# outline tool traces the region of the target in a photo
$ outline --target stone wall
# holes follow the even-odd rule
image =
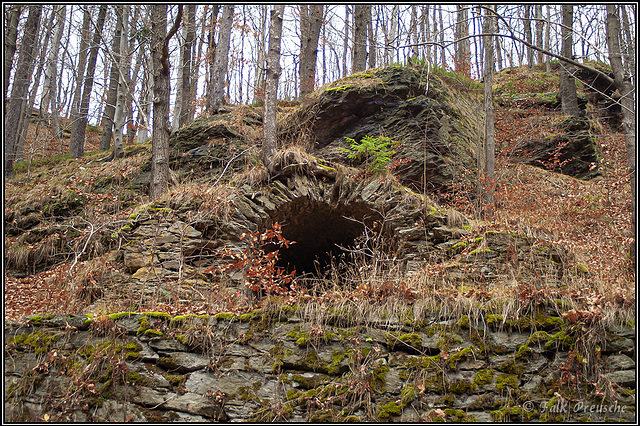
[[[5,322],[5,421],[271,421],[396,421],[413,422],[423,420],[468,421],[568,421],[635,420],[635,329],[619,326],[604,330],[568,322],[540,307],[533,316],[512,320],[493,315],[439,317],[434,314],[418,315],[417,305],[395,313],[381,309],[365,309],[356,304],[332,308],[311,303],[301,307],[276,304],[243,315],[175,316],[159,313],[126,313],[96,318],[80,315],[30,316],[27,326]]]

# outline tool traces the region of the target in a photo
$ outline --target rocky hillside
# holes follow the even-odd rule
[[[5,322],[15,337],[5,351],[5,358],[35,357],[38,377],[46,378],[49,365],[58,373],[61,354],[74,370],[105,367],[93,355],[78,351],[114,342],[99,354],[120,360],[121,374],[153,376],[166,385],[147,385],[146,396],[126,396],[136,404],[133,419],[170,418],[256,419],[287,418],[340,420],[338,413],[360,419],[406,419],[412,406],[422,419],[469,417],[467,399],[501,391],[505,397],[470,410],[485,420],[521,419],[525,398],[575,398],[587,402],[603,394],[612,402],[636,405],[627,379],[606,373],[619,370],[620,353],[633,356],[636,344],[627,338],[635,325],[634,275],[628,257],[631,206],[623,140],[617,135],[618,110],[588,86],[579,86],[583,116],[569,119],[559,112],[556,74],[522,68],[503,70],[496,77],[497,184],[495,206],[482,206],[475,198],[475,158],[481,131],[480,84],[451,72],[415,67],[389,67],[363,72],[329,84],[301,101],[282,101],[278,108],[281,146],[275,174],[269,176],[258,158],[262,127],[260,106],[230,106],[211,117],[201,117],[170,136],[171,191],[157,200],[149,200],[150,143],[128,145],[125,158],[106,163],[107,153],[90,152],[81,160],[38,154],[16,165],[17,177],[5,184]],[[34,364],[26,359],[10,371],[12,418],[39,420],[50,407],[36,401],[41,388],[25,389],[22,377]],[[72,375],[91,394],[121,405],[114,369],[103,377]],[[230,394],[197,395],[195,379],[211,380],[209,364],[232,380],[249,381]],[[563,348],[567,353],[556,360],[549,351],[527,359],[540,367],[500,367],[512,354],[518,361],[538,331],[545,330],[544,348]],[[437,368],[449,365],[441,386],[403,364],[406,356],[431,358]],[[333,387],[336,395],[299,399],[309,389],[296,375]],[[184,315],[198,315],[198,350],[177,326]],[[440,338],[454,339],[445,346],[423,344],[432,324],[442,324]],[[377,348],[375,357],[351,352],[333,360],[338,345]],[[242,416],[231,408],[245,399],[242,388],[259,381],[247,397],[257,405]],[[37,323],[44,316],[69,323],[62,340],[46,328],[63,324]],[[510,350],[496,352],[488,331],[506,333]],[[449,360],[473,352],[475,362],[462,369]],[[98,420],[97,410],[79,408],[73,418]],[[182,408],[197,403],[188,398],[218,401],[200,411]],[[238,359],[214,346],[245,345]],[[245,367],[254,356],[281,367]],[[336,336],[309,345],[304,333],[321,336],[329,332]],[[549,368],[564,371],[559,377],[531,376]],[[139,322],[146,317],[169,321],[152,328]],[[382,367],[396,378],[390,383],[375,374]],[[337,320],[357,323],[339,324],[326,320],[329,312],[340,312]],[[348,386],[353,398],[337,398],[340,386]],[[294,356],[318,358],[305,366],[292,360]],[[107,338],[73,337],[76,329]],[[374,411],[360,410],[364,400],[375,401]],[[287,398],[264,400],[275,388]],[[152,371],[139,371],[139,360],[152,364]],[[61,422],[70,412],[46,413]],[[80,340],[57,348],[46,342]],[[205,363],[197,368],[184,367],[189,359]],[[569,391],[577,384],[585,385],[579,396]],[[83,315],[78,322],[55,314]],[[473,379],[482,369],[493,379]],[[622,347],[610,342],[628,339]],[[262,314],[274,310],[287,315]]]

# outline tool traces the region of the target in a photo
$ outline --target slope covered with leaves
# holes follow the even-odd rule
[[[438,257],[410,278],[385,271],[382,277],[370,274],[372,264],[355,264],[342,273],[356,284],[344,289],[329,279],[319,291],[251,301],[240,291],[207,281],[187,278],[168,282],[166,286],[151,293],[142,290],[125,270],[120,249],[127,243],[120,232],[137,212],[158,210],[146,195],[131,185],[150,158],[150,144],[129,145],[126,157],[112,162],[101,162],[106,153],[90,152],[79,161],[56,155],[36,137],[36,126],[41,132],[43,124],[32,123],[27,161],[16,165],[17,177],[5,183],[5,318],[15,320],[32,313],[103,313],[119,311],[159,311],[174,314],[194,313],[243,312],[265,303],[359,304],[370,309],[398,306],[435,306],[449,314],[479,309],[493,301],[494,308],[513,316],[549,299],[563,302],[555,305],[573,319],[629,320],[635,316],[634,276],[629,259],[631,203],[623,140],[611,118],[587,104],[587,113],[595,124],[594,136],[601,150],[600,176],[591,180],[581,180],[517,162],[512,154],[518,146],[557,131],[557,124],[564,119],[561,113],[545,104],[525,101],[537,93],[547,93],[557,89],[557,76],[539,71],[533,73],[520,68],[501,73],[496,77],[496,103],[497,167],[496,204],[482,220],[474,198],[475,188],[463,187],[443,195],[444,203],[463,212],[470,220],[470,238],[483,236],[488,230],[508,230],[535,237],[551,245],[565,248],[569,254],[565,267],[568,272],[556,283],[515,275],[489,290],[483,283],[472,280],[465,284],[449,279],[452,266],[463,275],[482,268],[481,262],[453,266]],[[243,185],[260,180],[264,173],[254,161],[236,164],[220,184],[217,173],[207,181],[184,178],[173,181],[170,191],[160,200],[189,210],[190,202],[197,199],[200,207],[187,213],[195,218],[226,210],[229,195]],[[229,107],[236,121],[251,124],[251,134],[243,135],[255,141],[261,127],[254,107]],[[94,148],[98,137],[90,140],[87,152]],[[466,86],[477,91],[478,84]]]

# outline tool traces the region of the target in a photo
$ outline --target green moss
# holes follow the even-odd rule
[[[313,412],[309,415],[308,422],[313,423],[331,423],[335,422],[335,418],[336,416],[334,411],[330,409],[321,409]]]
[[[332,357],[333,361],[328,368],[328,373],[332,375],[337,374],[339,369],[340,365],[345,358],[351,354],[351,350],[347,350],[345,351],[332,351]]]
[[[455,369],[457,364],[464,360],[471,358],[475,358],[475,350],[470,346],[461,350],[460,352],[454,353],[450,356],[449,363],[452,369]]]
[[[401,414],[402,408],[393,401],[379,407],[380,410],[376,416],[380,419],[387,419],[393,416],[397,416]]]
[[[496,388],[500,391],[504,391],[508,387],[515,389],[518,387],[518,380],[516,375],[512,374],[508,374],[504,373],[499,375],[496,379]]]
[[[484,248],[482,249],[476,249],[469,253],[469,256],[474,256],[478,254],[492,253],[495,251],[489,248]]]
[[[552,316],[546,316],[542,314],[538,314],[535,318],[535,321],[537,328],[547,330],[552,330],[561,328],[564,324],[563,318]]]
[[[354,86],[351,84],[344,84],[346,85],[339,86],[325,90],[325,92],[336,92],[343,91]]]
[[[116,321],[123,318],[133,316],[138,314],[134,312],[123,312],[119,313],[113,313],[106,316],[113,321]]]
[[[170,321],[172,318],[170,314],[162,312],[145,312],[144,315],[145,315],[152,318],[160,318],[165,319]]]
[[[528,421],[538,413],[536,409],[531,412],[524,410],[522,407],[516,406],[514,407],[505,407],[499,410],[495,410],[488,412],[493,416],[494,421],[499,422],[506,422],[519,421],[523,418]]]
[[[450,391],[455,394],[461,394],[465,393],[469,394],[473,394],[475,388],[473,384],[465,381],[459,381],[453,383],[449,385],[449,391]]]
[[[228,321],[233,321],[236,317],[236,315],[232,313],[225,312],[223,313],[219,313],[214,315],[214,318],[219,321],[223,321],[221,320]]]
[[[445,415],[449,417],[452,417],[452,421],[457,422],[464,420],[467,417],[465,412],[463,410],[447,408],[444,411]]]
[[[452,251],[457,252],[464,250],[470,244],[466,241],[460,241],[452,246],[451,249]]]
[[[144,331],[144,335],[147,336],[162,336],[165,334],[157,330],[152,329],[148,329]]]
[[[427,391],[437,393],[444,393],[444,384],[443,377],[442,373],[438,373],[428,376],[424,379],[423,383]]]
[[[545,345],[545,350],[552,350],[568,348],[572,345],[573,341],[572,336],[568,335],[563,331],[559,331],[559,332],[551,336]]]
[[[183,375],[177,375],[169,373],[164,373],[163,376],[172,386],[177,387],[181,386],[183,384],[186,379],[187,378]]]
[[[469,321],[469,316],[467,315],[463,315],[458,322],[458,326],[464,329],[468,329],[470,328]]]
[[[294,400],[292,399],[297,399],[301,394],[301,392],[295,389],[290,389],[287,393],[286,395],[287,401]]]
[[[527,341],[527,346],[538,345],[543,342],[546,343],[550,338],[549,334],[547,332],[543,331],[537,331],[531,335]]]
[[[497,368],[497,370],[506,373],[513,375],[521,375],[523,372],[523,367],[514,359],[509,359],[500,364]]]
[[[494,370],[490,369],[482,369],[477,371],[473,379],[474,385],[478,387],[485,385],[483,384],[488,384],[492,383],[494,374]]]
[[[422,347],[422,339],[417,333],[413,333],[401,334],[398,332],[392,332],[387,333],[387,346],[392,350],[395,348],[404,346],[405,345],[418,350]]]
[[[55,332],[47,331],[37,330],[27,334],[20,334],[10,337],[7,341],[8,344],[14,344],[17,346],[30,346],[36,354],[43,354],[48,352],[52,346],[61,336]]]
[[[416,399],[416,398],[418,394],[418,391],[415,386],[407,385],[401,391],[400,397],[401,401],[401,406],[405,406],[409,404]]]
[[[533,353],[529,346],[525,345],[521,345],[523,346],[520,346],[515,357],[516,360],[525,360],[529,359],[532,355]]]
[[[371,383],[371,387],[377,392],[381,393],[385,393],[386,374],[390,369],[386,364],[379,363],[373,370],[372,378]]]
[[[139,373],[135,372],[130,372],[126,374],[126,380],[130,382],[136,382],[140,381],[141,377],[141,376]]]

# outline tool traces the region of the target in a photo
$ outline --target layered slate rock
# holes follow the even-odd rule
[[[438,409],[446,421],[515,421],[523,416],[532,421],[550,420],[548,410],[543,409],[551,393],[572,394],[571,407],[618,407],[618,411],[568,409],[564,421],[635,420],[635,331],[629,327],[584,335],[583,326],[564,322],[554,308],[541,306],[515,320],[479,310],[476,314],[446,319],[440,311],[415,315],[398,312],[378,322],[373,312],[354,317],[355,310],[333,311],[320,325],[312,308],[283,306],[276,310],[260,309],[241,315],[230,314],[174,316],[157,313],[123,313],[100,317],[57,315],[29,316],[27,324],[5,323],[5,421],[17,421],[47,416],[53,421],[181,422],[242,421],[265,422],[280,416],[285,420],[299,422],[323,419],[330,422],[387,420],[416,421]],[[589,361],[603,373],[599,383],[613,382],[617,389],[605,406],[595,393],[589,376],[578,387],[561,376],[569,362],[578,362],[571,342],[587,338],[602,349]],[[529,411],[522,411],[522,399],[542,404]],[[625,350],[615,349],[614,342],[624,342]],[[559,338],[569,344],[556,344]]]
[[[249,240],[245,235],[254,232],[264,232],[278,222],[284,239],[295,242],[287,248],[268,245],[260,247],[268,252],[279,249],[278,266],[301,277],[310,274],[321,279],[335,265],[347,266],[355,261],[354,253],[362,259],[371,256],[408,275],[417,273],[433,261],[444,262],[446,277],[451,280],[499,281],[515,274],[553,282],[561,278],[567,263],[567,252],[563,249],[517,233],[488,231],[482,237],[472,236],[466,228],[468,221],[458,212],[437,207],[431,200],[383,176],[363,177],[334,170],[335,180],[305,172],[287,174],[260,185],[239,187],[227,200],[228,211],[223,215],[187,222],[200,207],[193,200],[187,211],[180,212],[171,202],[148,207],[145,214],[137,214],[122,237],[128,242],[123,248],[124,264],[131,277],[142,282],[181,278],[207,279],[203,272],[225,265],[230,261],[220,253],[229,252],[240,253],[250,248]],[[241,285],[244,281],[242,271],[229,275],[232,285]]]
[[[377,137],[383,136],[399,142],[394,159],[400,162],[395,172],[404,185],[422,191],[426,187],[427,191],[447,190],[454,179],[464,179],[464,169],[474,169],[479,111],[479,106],[466,89],[459,89],[450,81],[429,73],[426,68],[392,67],[369,70],[332,83],[328,88],[318,90],[312,97],[305,101],[305,105],[288,118],[282,132],[283,138],[295,140],[298,135],[303,135],[311,140],[313,153],[323,158],[348,164],[350,160],[340,148],[348,148],[347,137],[359,142],[365,136]]]
[[[581,179],[591,179],[601,174],[598,170],[599,161],[603,156],[593,134],[593,127],[589,117],[569,117],[556,125],[557,133],[542,139],[534,139],[526,142],[514,152],[516,160],[548,170],[564,174]]]
[[[166,213],[160,221],[158,216],[137,215],[130,225],[126,238],[129,242],[124,249],[125,268],[136,278],[146,280],[158,275],[162,277],[174,277],[181,271],[186,275],[220,260],[215,250],[223,247],[233,250],[242,250],[248,248],[242,234],[269,229],[275,222],[281,225],[283,237],[296,243],[289,250],[283,249],[280,253],[282,266],[291,270],[314,273],[316,260],[322,265],[329,264],[332,256],[341,254],[343,248],[355,246],[359,243],[372,245],[402,263],[408,260],[424,258],[433,243],[428,240],[433,228],[445,225],[447,221],[446,211],[437,209],[432,202],[400,185],[382,177],[364,179],[344,174],[334,181],[304,174],[285,176],[259,187],[244,186],[229,199],[232,207],[224,220],[214,219],[207,223],[194,224],[198,229],[178,219],[176,212]],[[153,208],[157,211],[170,210],[163,206]]]

